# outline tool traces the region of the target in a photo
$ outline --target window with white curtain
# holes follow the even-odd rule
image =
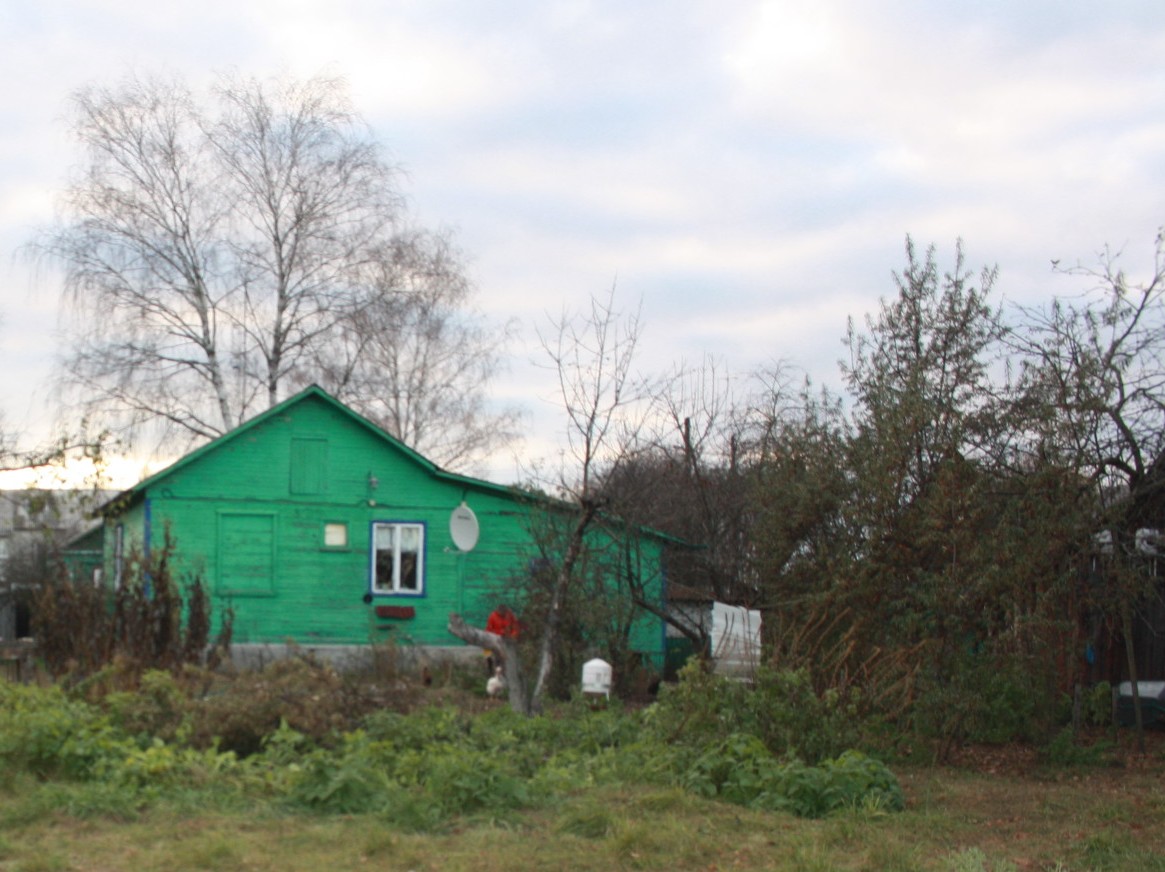
[[[386,523],[378,522],[373,524],[372,547],[372,593],[377,594],[390,594],[394,593],[417,594],[423,593],[424,525],[414,523]]]

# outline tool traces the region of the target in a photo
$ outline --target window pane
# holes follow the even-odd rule
[[[324,528],[324,545],[327,547],[346,547],[348,544],[348,529],[346,524],[338,523],[327,523]]]
[[[416,552],[406,552],[401,554],[400,567],[401,578],[400,581],[400,589],[404,590],[415,591],[418,589],[418,557]]]
[[[422,527],[413,525],[400,527],[400,575],[399,588],[403,590],[416,591],[420,589],[420,579],[419,575]]]
[[[403,552],[418,552],[420,543],[420,528],[416,526],[402,526],[399,528],[400,534],[400,547]]]
[[[374,589],[379,592],[389,592],[393,591],[394,557],[392,549],[383,549],[377,548],[375,555],[375,575],[373,583]]]

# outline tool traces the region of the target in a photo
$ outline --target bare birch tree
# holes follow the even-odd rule
[[[373,249],[361,270],[354,298],[341,312],[329,343],[314,346],[306,365],[297,375],[304,382],[313,380],[434,461],[449,468],[468,467],[515,438],[520,413],[511,408],[495,409],[488,404],[487,387],[501,365],[501,354],[512,333],[509,324],[496,329],[470,307],[473,290],[461,256],[447,234],[414,230],[400,233]]]
[[[552,323],[552,330],[539,338],[557,377],[560,398],[567,420],[567,453],[558,488],[572,508],[573,518],[541,622],[536,669],[530,693],[535,705],[540,702],[549,680],[558,642],[564,601],[575,580],[576,566],[585,549],[587,532],[607,503],[598,474],[601,467],[612,474],[634,454],[638,435],[643,423],[643,406],[651,401],[651,388],[632,370],[640,332],[639,311],[623,317],[615,307],[615,286],[605,298],[591,297],[589,314],[573,318],[564,316]]]
[[[159,419],[194,440],[216,436],[277,399],[280,383],[310,345],[330,329],[350,271],[371,241],[391,228],[398,208],[392,172],[348,105],[341,84],[329,80],[271,83],[224,77],[215,91],[212,108],[200,106],[183,83],[132,78],[115,88],[89,87],[73,95],[73,130],[85,153],[85,164],[63,195],[64,222],[41,239],[39,250],[63,266],[69,311],[63,378],[83,396],[91,412],[129,426]]]
[[[421,316],[396,322],[391,329],[429,331],[427,337],[394,335],[398,348],[427,343],[450,357],[435,367],[429,355],[397,357],[401,371],[390,372],[371,361],[358,370],[359,356],[377,351],[380,310],[430,312],[434,296],[444,304],[445,324],[466,300],[468,285],[444,238],[407,231],[397,174],[351,105],[342,82],[324,78],[265,81],[226,75],[202,102],[182,82],[132,78],[114,87],[86,87],[72,96],[72,127],[85,158],[62,198],[63,221],[34,244],[33,250],[64,269],[67,306],[62,381],[91,418],[132,434],[141,424],[161,424],[165,435],[188,443],[213,438],[283,398],[292,382],[326,381],[348,362],[347,381],[331,379],[361,411],[378,412],[374,398],[398,397],[393,413],[376,415],[403,440],[431,448],[431,436],[452,418],[481,416],[480,391],[497,361],[495,344],[449,346],[431,342],[432,324]],[[446,384],[455,362],[476,374],[436,402],[396,386],[418,380],[430,388]],[[370,276],[384,268],[387,255],[394,273],[390,302]]]

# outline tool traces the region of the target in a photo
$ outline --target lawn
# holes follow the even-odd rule
[[[161,673],[147,673],[132,692],[104,692],[92,703],[79,688],[0,686],[0,872],[247,870],[429,870],[614,869],[711,870],[1165,870],[1165,731],[1152,731],[1142,752],[1127,732],[1098,731],[1092,740],[1074,744],[1065,731],[1044,745],[957,745],[945,765],[933,764],[934,739],[873,733],[863,741],[842,703],[817,697],[798,675],[771,676],[748,689],[695,673],[648,707],[591,708],[583,699],[561,704],[539,718],[521,718],[502,704],[449,687],[401,700],[400,712],[383,706],[336,721],[352,688],[316,664],[285,663],[216,689]]]
[[[29,782],[4,792],[0,801],[0,869],[6,872],[240,870],[472,870],[557,869],[830,870],[834,869],[943,870],[1055,869],[1165,870],[1165,766],[1157,749],[1143,756],[1125,756],[1123,766],[1048,768],[1030,762],[1022,753],[969,756],[954,767],[896,767],[908,802],[901,813],[853,810],[814,820],[752,810],[670,788],[622,785],[583,790],[537,808],[457,817],[432,833],[402,830],[388,815],[311,815],[280,812],[272,806],[200,809],[198,799],[172,800],[140,813],[90,815],[78,796],[54,795],[53,785]]]

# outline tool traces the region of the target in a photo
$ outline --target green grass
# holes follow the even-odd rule
[[[175,741],[129,737],[97,711],[56,693],[8,689],[8,708],[0,707],[0,872],[55,872],[227,870],[506,870],[947,870],[969,872],[1012,870],[1165,870],[1165,796],[1158,787],[1165,772],[1165,735],[1148,756],[1116,748],[1104,767],[1062,754],[1053,759],[1021,746],[963,747],[958,766],[936,767],[900,760],[890,766],[854,754],[810,768],[775,755],[754,736],[732,733],[688,743],[661,739],[650,712],[561,708],[549,717],[523,719],[498,706],[483,712],[429,706],[405,715],[385,711],[364,720],[364,728],[316,742],[285,725],[264,737],[260,752],[249,758]]]
[[[134,815],[77,813],[88,806],[69,792],[84,793],[85,786],[23,782],[19,790],[0,793],[0,872],[83,872],[131,868],[140,872],[247,869],[253,872],[311,870],[403,869],[487,872],[520,869],[626,870],[950,870],[954,872],[996,872],[1013,869],[1165,870],[1165,804],[1158,797],[1161,765],[1134,770],[1091,772],[1059,778],[916,768],[902,773],[908,806],[901,814],[855,809],[814,821],[699,798],[678,789],[623,784],[585,789],[546,805],[494,815],[487,811],[454,818],[436,832],[420,833],[398,826],[390,809],[375,814],[313,815],[287,813],[275,805],[256,803],[244,810],[193,812],[189,805],[158,804]]]

